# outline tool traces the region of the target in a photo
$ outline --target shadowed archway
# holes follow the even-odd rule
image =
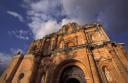
[[[82,62],[78,61],[79,60],[69,59],[71,60],[66,60],[62,62],[55,68],[53,73],[52,80],[49,82],[51,83],[55,82],[53,83],[87,83],[85,82],[89,81],[91,80],[86,80],[86,77],[89,77],[89,75],[85,66]]]
[[[59,79],[59,83],[85,83],[85,77],[84,73],[79,67],[75,66],[70,66],[66,68],[65,68],[61,74],[60,78]]]

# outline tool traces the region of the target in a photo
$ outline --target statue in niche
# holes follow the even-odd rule
[[[40,53],[43,43],[43,41],[41,40],[37,40],[39,41],[34,41],[29,48],[27,53],[30,54],[36,54],[36,55]]]
[[[53,59],[52,58],[48,58],[44,60],[47,60],[43,62],[45,63],[42,65],[41,66],[41,72],[42,76],[41,74],[42,79],[41,77],[41,83],[45,83],[46,81],[46,74],[50,67],[53,67],[54,63],[53,65]]]
[[[71,40],[65,41],[65,47],[68,47],[75,46],[75,42],[76,42],[74,38]]]
[[[112,82],[112,77],[109,70],[105,67],[104,68],[104,73],[106,78],[108,82]]]
[[[37,45],[34,45],[31,50],[32,55],[33,54],[36,54],[37,49]]]
[[[45,83],[45,80],[46,74],[43,74],[42,76],[41,83]]]
[[[36,55],[40,53],[39,50],[40,52],[40,47],[36,44],[34,45],[33,46],[29,53],[36,54]]]

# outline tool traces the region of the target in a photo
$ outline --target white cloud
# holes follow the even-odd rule
[[[5,68],[14,55],[15,55],[19,52],[24,53],[24,51],[22,49],[18,48],[11,48],[10,50],[11,52],[9,54],[7,53],[0,52],[0,71],[1,69],[1,68]]]
[[[27,6],[27,12],[28,18],[30,22],[28,24],[34,35],[34,38],[37,39],[41,38],[47,34],[48,34],[57,30],[64,24],[66,24],[70,22],[77,22],[83,25],[84,24],[91,23],[99,21],[105,25],[110,25],[107,28],[114,32],[119,32],[128,31],[128,28],[125,28],[128,26],[126,22],[127,22],[127,15],[128,15],[125,7],[123,7],[127,5],[123,1],[119,0],[115,3],[115,0],[110,2],[105,0],[67,0],[24,0],[24,4],[26,8]],[[119,3],[121,4],[119,7]],[[123,28],[123,29],[121,28],[122,26]],[[112,28],[108,28],[110,27]]]
[[[13,56],[17,54],[17,52],[21,51],[19,52],[23,53],[23,50],[19,48],[13,49],[15,48],[12,48],[10,49],[11,53],[9,54],[1,52],[0,53],[0,68],[3,67],[3,68],[6,67],[6,66],[12,58]]]
[[[9,63],[11,61],[12,57],[11,53],[9,54],[1,52],[0,53],[0,74],[3,72]]]
[[[58,23],[57,22],[56,20],[49,20],[46,22],[42,21],[38,21],[34,20],[35,21],[29,24],[29,25],[35,37],[35,39],[39,39],[45,36],[46,35],[51,33],[54,32],[58,31],[61,27],[61,26],[72,22],[77,22],[78,23],[80,22],[76,19],[68,19],[64,18],[66,19],[62,19],[62,21]]]
[[[1,52],[0,53],[0,66],[6,66],[10,60],[11,60],[14,55],[16,55],[16,53],[20,51],[22,54],[23,52],[23,50],[18,48],[15,49],[13,48],[10,49],[11,53],[9,54]]]
[[[76,18],[76,19],[80,20],[81,25],[82,24],[91,23],[98,21],[102,23],[104,24],[102,25],[104,25],[106,29],[108,29],[114,33],[114,32],[117,33],[123,33],[127,31],[128,33],[128,27],[127,29],[128,25],[127,26],[128,18],[128,0],[110,0],[112,1],[106,0],[62,0],[64,10],[66,14],[70,17]]]
[[[47,34],[57,31],[59,27],[59,23],[58,25],[57,22],[54,20],[47,20],[49,21],[45,22],[38,23],[38,20],[37,23],[31,23],[30,26],[32,31],[35,36],[35,39],[37,39],[41,38]]]
[[[79,20],[74,18],[75,19],[71,18],[73,19],[64,18],[66,19],[62,19],[61,24],[61,26],[66,24],[74,22],[79,23],[81,22]]]
[[[27,5],[28,12],[27,10],[28,19],[32,20],[31,21],[28,25],[32,31],[33,35],[34,33],[34,38],[37,39],[39,39],[50,33],[58,31],[61,26],[70,22],[78,22],[78,20],[76,19],[66,18],[62,18],[65,14],[65,13],[62,6],[62,2],[61,1],[63,0],[37,0],[33,2],[34,1],[29,0],[27,1],[25,0],[25,2]]]
[[[22,22],[24,21],[23,17],[19,14],[16,12],[11,11],[7,11],[7,15],[8,14],[14,17],[18,18],[19,21]]]
[[[40,1],[35,3],[31,3],[31,5],[30,5],[33,11],[34,10],[36,12],[47,12],[49,7],[50,7],[51,3],[49,6],[49,0],[40,0]]]
[[[22,49],[18,48],[11,48],[10,50],[12,55],[15,55],[19,52],[24,53],[24,51]]]
[[[17,30],[13,31],[9,31],[8,33],[13,36],[19,39],[24,40],[29,40],[32,34],[28,31],[24,30]]]
[[[28,13],[28,19],[29,19],[32,21],[28,24],[34,35],[35,40],[36,39],[39,39],[46,35],[47,34],[57,31],[59,27],[59,23],[57,21],[54,17],[56,17],[57,14],[59,14],[58,16],[61,14],[56,12],[58,12],[57,8],[59,5],[57,1],[59,0],[53,0],[55,1],[51,0],[39,0],[35,2],[29,1],[25,2],[27,1],[24,2],[28,4],[27,8],[28,7],[27,15]]]
[[[8,54],[0,52],[0,66],[6,66],[10,60],[11,58],[12,57]]]

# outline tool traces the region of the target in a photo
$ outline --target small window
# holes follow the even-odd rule
[[[74,46],[75,45],[74,42],[67,42],[67,47]]]
[[[64,47],[67,47],[65,48],[75,46],[77,41],[76,40],[78,39],[75,38],[73,38],[69,40],[65,40],[64,43]]]
[[[23,79],[24,77],[24,73],[20,73],[18,79],[19,80]]]

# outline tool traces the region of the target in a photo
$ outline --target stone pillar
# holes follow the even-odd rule
[[[94,59],[93,53],[91,48],[90,47],[90,41],[88,39],[89,34],[87,32],[86,33],[84,29],[85,39],[86,39],[85,44],[87,44],[87,51],[88,55],[86,56],[88,56],[88,60],[90,64],[89,63],[91,71],[93,80],[94,83],[100,83],[101,81],[101,80],[98,68]]]
[[[118,53],[114,47],[115,46],[108,46],[108,49],[112,48],[111,49],[111,51],[110,52],[113,58],[113,59],[117,66],[119,70],[119,72],[120,72],[122,77],[125,78],[125,81],[128,82],[128,72],[125,68],[120,59],[118,56]],[[121,56],[121,55],[120,54],[120,56]]]
[[[13,78],[14,77],[16,72],[17,72],[17,70],[21,63],[24,57],[23,55],[16,55],[15,57],[19,58],[16,65],[14,67],[10,75],[6,81],[6,83],[11,83]]]

